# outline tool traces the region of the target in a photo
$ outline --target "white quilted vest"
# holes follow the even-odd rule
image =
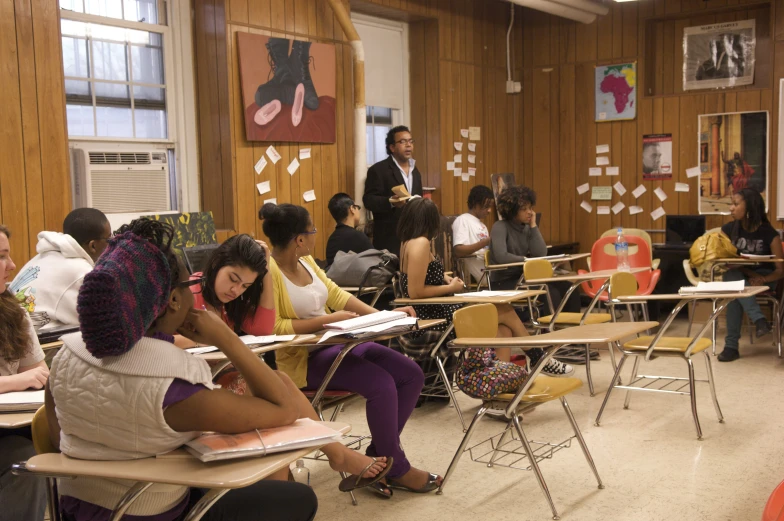
[[[92,356],[87,350],[80,333],[63,336],[64,346],[52,361],[49,384],[56,406],[56,413],[60,427],[60,448],[63,453],[74,458],[94,460],[129,460],[150,457],[172,450],[196,437],[198,432],[175,432],[165,422],[162,405],[165,394],[175,378],[213,388],[210,369],[206,362],[166,342],[145,337],[125,354],[99,359]],[[134,483],[129,481],[93,478],[60,479],[60,493],[110,509],[114,508],[121,497]],[[153,515],[165,512],[178,504],[187,491],[186,487],[170,485],[153,485],[133,504],[127,513],[133,515]]]

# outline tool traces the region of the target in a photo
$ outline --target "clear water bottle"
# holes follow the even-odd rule
[[[620,271],[630,271],[630,267],[628,257],[628,244],[623,233],[623,230],[620,226],[617,231],[617,235],[615,243],[615,248],[617,263],[617,269]]]
[[[310,486],[310,473],[309,469],[305,465],[304,460],[300,459],[295,462],[295,467],[292,471],[293,478],[296,482]]]

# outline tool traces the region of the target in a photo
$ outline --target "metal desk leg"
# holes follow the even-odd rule
[[[112,514],[110,521],[120,521],[125,513],[136,500],[149,488],[153,485],[153,482],[138,482],[133,485],[119,501]]]
[[[184,521],[199,521],[208,510],[222,497],[231,489],[211,489],[201,498],[184,519]]]

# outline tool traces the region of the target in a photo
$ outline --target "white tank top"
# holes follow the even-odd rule
[[[306,263],[300,260],[300,264],[308,271],[313,281],[304,287],[298,286],[289,280],[287,276],[281,271],[289,296],[293,308],[297,317],[301,319],[308,319],[326,315],[325,308],[328,297],[328,290],[326,286],[317,276],[310,266]]]

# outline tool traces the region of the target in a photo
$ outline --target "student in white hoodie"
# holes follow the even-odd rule
[[[29,313],[42,313],[50,321],[43,327],[47,328],[67,325],[78,326],[78,318],[76,306],[78,293],[85,275],[92,270],[95,262],[105,249],[112,234],[108,219],[100,210],[89,208],[79,208],[69,213],[63,224],[64,233],[43,231],[38,234],[37,255],[26,264],[18,273],[9,288],[18,300]]]

